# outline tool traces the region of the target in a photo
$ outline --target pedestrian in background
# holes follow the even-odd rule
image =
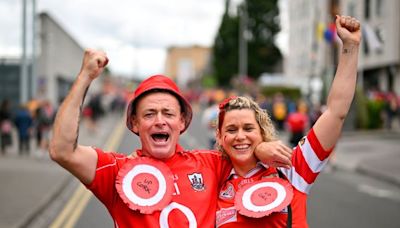
[[[40,103],[40,105],[36,111],[36,124],[37,138],[37,142],[39,150],[39,156],[46,154],[49,146],[50,136],[51,130],[53,123],[54,119],[55,111],[52,105],[49,100],[45,100]]]
[[[386,127],[389,131],[390,130],[392,129],[395,122],[398,117],[400,108],[399,110],[399,107],[398,100],[397,96],[395,92],[393,92],[388,94],[386,100],[385,104],[386,118]]]
[[[287,119],[287,126],[289,134],[289,142],[292,147],[295,147],[300,140],[305,134],[306,129],[308,125],[307,106],[305,102],[300,100],[296,103],[295,111],[290,113]]]
[[[272,117],[277,127],[277,129],[281,131],[284,130],[284,124],[287,117],[288,111],[288,110],[285,97],[284,96],[282,93],[276,93],[273,98],[272,107]]]
[[[218,109],[218,105],[212,97],[209,100],[207,108],[203,111],[202,118],[202,125],[206,127],[206,131],[208,142],[208,149],[215,149],[215,142],[216,144],[215,135],[216,125],[217,121]]]
[[[30,141],[31,133],[33,122],[33,120],[29,111],[26,104],[20,106],[15,115],[15,125],[17,129],[18,134],[19,150],[19,154],[21,155],[25,155],[23,154],[29,155],[30,151]]]
[[[8,147],[13,144],[12,143],[12,129],[13,127],[11,114],[10,107],[10,103],[8,100],[4,100],[1,102],[0,111],[0,126],[1,142],[0,140],[1,146],[1,153],[3,156],[6,152],[7,147]]]

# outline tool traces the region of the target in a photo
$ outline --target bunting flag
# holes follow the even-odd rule
[[[336,27],[335,23],[329,23],[329,24],[325,29],[324,33],[324,37],[327,42],[332,43],[335,41],[336,41],[337,34],[336,31]]]
[[[320,21],[317,25],[316,32],[316,36],[318,41],[321,41],[324,37],[325,24],[321,22]]]

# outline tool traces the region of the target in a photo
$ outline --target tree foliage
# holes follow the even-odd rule
[[[275,65],[281,61],[282,56],[279,50],[274,43],[276,34],[280,31],[279,18],[278,0],[245,0],[238,6],[238,11],[247,8],[248,19],[247,22],[247,32],[248,62],[248,76],[254,78],[258,78],[261,73],[266,72],[274,72]],[[232,77],[238,74],[239,36],[239,26],[240,18],[237,14],[229,13],[230,0],[226,0],[225,7],[225,11],[216,37],[214,42],[213,53],[213,69],[219,85],[226,85],[230,83]]]

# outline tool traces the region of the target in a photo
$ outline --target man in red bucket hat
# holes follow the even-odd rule
[[[231,170],[230,162],[224,159],[219,152],[206,150],[185,151],[178,143],[179,137],[188,127],[192,118],[192,110],[190,105],[170,78],[162,75],[155,75],[144,80],[137,88],[127,110],[127,127],[140,138],[142,148],[135,151],[138,156],[128,156],[113,152],[107,153],[97,148],[77,144],[80,109],[90,83],[99,76],[109,61],[105,53],[88,49],[85,53],[81,70],[71,90],[61,106],[56,116],[50,150],[50,157],[74,175],[93,192],[100,201],[106,206],[114,221],[116,227],[182,227],[215,227],[215,216],[217,196],[217,190],[221,183]],[[278,166],[290,166],[290,149],[286,147],[280,142],[270,142],[263,144],[267,151],[257,153],[263,161],[271,161],[271,165]]]

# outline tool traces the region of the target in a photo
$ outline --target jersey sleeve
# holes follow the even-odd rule
[[[324,150],[314,132],[312,128],[307,136],[303,138],[295,148],[293,152],[292,159],[292,165],[291,169],[279,168],[279,169],[288,179],[295,188],[299,191],[308,194],[315,180],[328,161],[330,153],[332,152],[333,148],[329,150]]]
[[[102,149],[95,148],[96,152],[97,152],[98,158],[95,175],[94,180],[90,184],[86,186],[100,201],[104,203],[107,207],[112,204],[113,196],[115,192],[115,188],[114,185],[118,170],[117,160],[114,153],[107,153],[101,150]]]

